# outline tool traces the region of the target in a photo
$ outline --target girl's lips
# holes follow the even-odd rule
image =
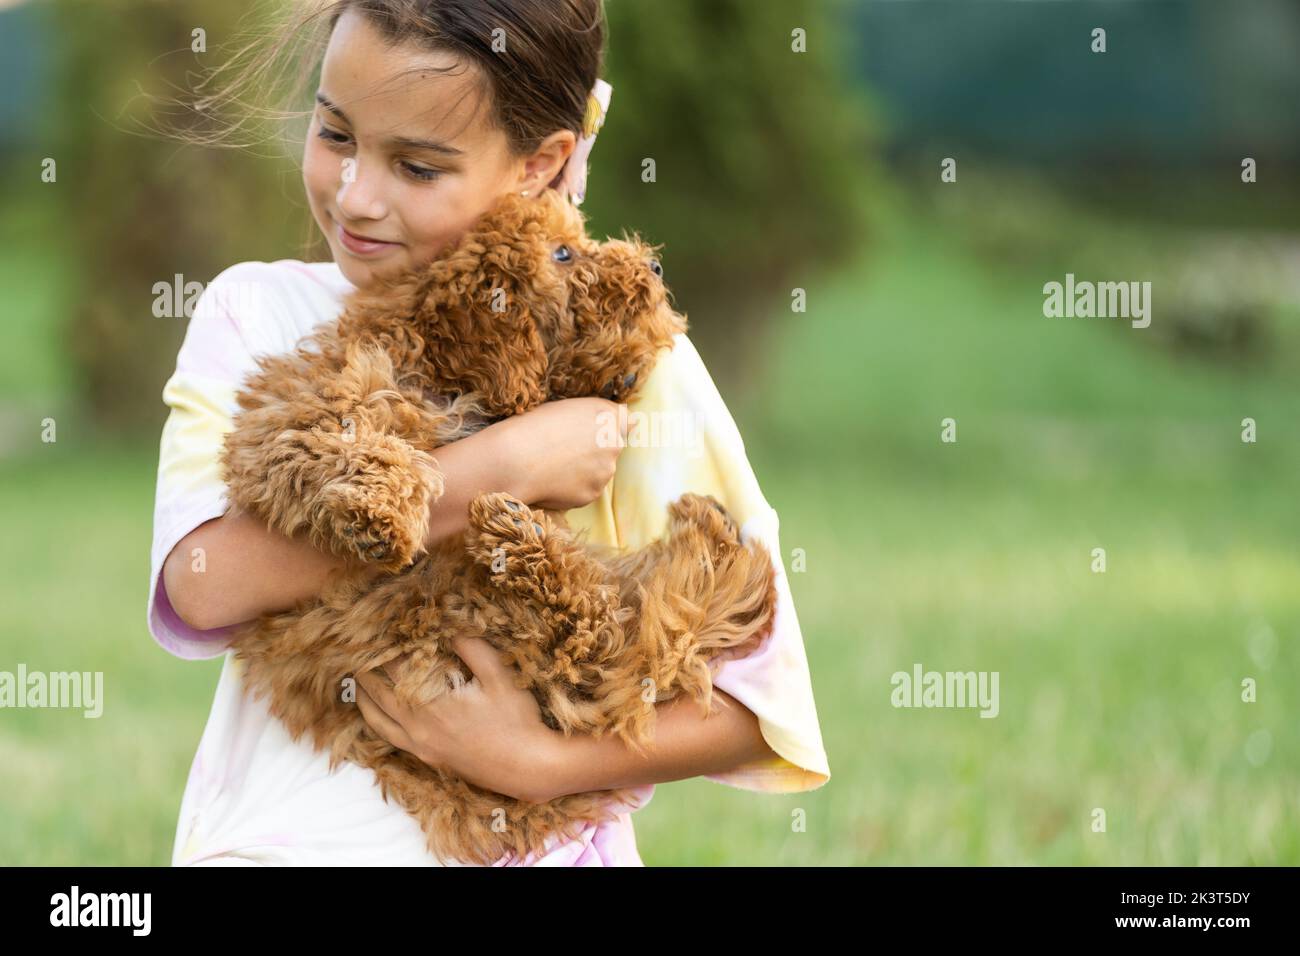
[[[357,236],[348,232],[341,224],[336,224],[339,242],[352,253],[359,256],[369,256],[379,254],[399,245],[398,243],[375,241]]]

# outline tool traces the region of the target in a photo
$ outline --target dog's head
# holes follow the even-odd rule
[[[477,392],[493,415],[515,415],[550,399],[601,396],[617,402],[628,402],[645,378],[659,351],[688,326],[685,317],[671,308],[656,249],[636,237],[596,241],[587,237],[581,212],[552,190],[531,201],[511,193],[500,200],[452,247],[422,270],[413,318],[426,342],[426,355],[441,389]]]

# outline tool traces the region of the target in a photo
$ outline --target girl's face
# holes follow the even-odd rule
[[[487,102],[479,103],[475,87],[481,76],[476,64],[447,75],[429,74],[393,80],[396,71],[460,66],[454,55],[388,44],[364,17],[349,9],[337,21],[324,57],[316,107],[305,144],[302,167],[309,206],[343,275],[357,287],[369,285],[374,279],[423,265],[460,237],[504,192],[528,190],[533,196],[556,176],[576,142],[572,131],[557,131],[530,157],[511,157],[504,132],[491,125]]]

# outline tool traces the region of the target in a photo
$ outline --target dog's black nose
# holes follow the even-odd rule
[[[650,262],[650,267],[652,272],[659,277],[663,277],[663,269],[661,264],[658,259],[652,259]]]
[[[600,396],[609,400],[612,400],[621,393],[629,391],[635,383],[637,378],[637,373],[633,372],[628,374],[622,379],[621,383],[616,379],[612,379],[605,385],[601,391]]]

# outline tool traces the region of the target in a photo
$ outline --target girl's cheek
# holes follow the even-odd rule
[[[304,152],[303,163],[303,178],[310,195],[319,201],[327,199],[332,193],[336,192],[340,182],[341,166],[339,157],[331,153],[313,136]]]

